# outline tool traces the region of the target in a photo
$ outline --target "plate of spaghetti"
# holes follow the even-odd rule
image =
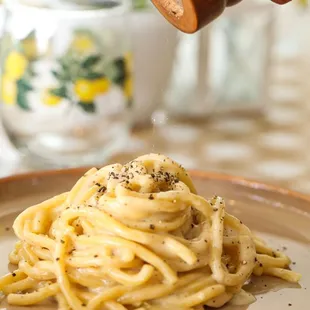
[[[162,310],[169,309],[192,310],[214,309],[257,310],[308,309],[310,282],[309,262],[310,258],[310,198],[285,190],[235,177],[196,171],[187,172],[183,167],[164,155],[151,154],[140,157],[124,165],[114,164],[101,168],[64,170],[16,176],[0,180],[0,249],[2,254],[0,262],[1,309],[124,310]]]

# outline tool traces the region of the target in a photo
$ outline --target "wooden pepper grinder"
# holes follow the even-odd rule
[[[205,26],[222,14],[225,8],[237,4],[242,0],[152,0],[153,3],[164,17],[172,24],[177,28],[182,31],[188,33],[193,33]],[[270,0],[278,4],[284,4],[289,2],[292,0]]]

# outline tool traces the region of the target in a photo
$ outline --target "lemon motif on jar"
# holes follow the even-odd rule
[[[124,59],[125,57],[126,71],[128,73],[132,73],[133,69],[133,58],[132,53],[128,52],[126,53]]]
[[[15,80],[11,78],[8,74],[6,74],[2,76],[2,87],[1,91],[2,95],[2,99],[5,104],[11,105],[15,104],[17,96],[17,85]]]
[[[17,80],[21,78],[24,74],[26,70],[28,65],[28,61],[26,57],[24,55],[17,51],[12,51],[8,56],[5,62],[5,71],[8,76],[12,79]]]
[[[131,99],[133,95],[133,81],[131,75],[129,78],[128,76],[124,83],[124,94],[126,98]]]
[[[106,78],[104,77],[92,80],[82,79],[77,80],[75,84],[75,92],[81,102],[85,103],[89,102],[92,104],[97,95],[107,93],[110,87],[110,81]]]
[[[45,105],[51,106],[55,106],[59,104],[62,100],[62,98],[55,95],[51,92],[51,89],[46,89],[44,92],[42,100]]]
[[[93,81],[96,94],[104,94],[108,92],[110,88],[110,82],[106,77],[102,77],[102,78],[97,79]]]
[[[132,99],[133,95],[133,80],[132,76],[133,64],[133,58],[131,53],[126,53],[125,58],[125,64],[126,78],[124,82],[124,93],[127,99]]]
[[[95,49],[95,45],[93,40],[90,35],[84,34],[77,34],[73,40],[71,46],[73,50],[80,54],[87,53]]]
[[[86,102],[92,103],[94,100],[97,94],[96,84],[95,84],[94,80],[80,79],[76,81],[75,86],[75,92],[81,102],[82,101],[84,103],[88,103]]]

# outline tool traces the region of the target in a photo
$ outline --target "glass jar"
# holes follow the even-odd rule
[[[210,87],[212,91],[216,109],[218,111],[260,111],[268,104],[269,98],[270,70],[271,57],[272,48],[274,44],[274,4],[256,0],[254,1],[245,1],[237,6],[228,10],[213,24],[210,39],[209,77]]]
[[[173,73],[165,99],[165,105],[170,115],[185,118],[201,118],[207,120],[210,114],[235,111],[240,112],[260,112],[269,102],[269,88],[271,53],[274,42],[273,34],[275,17],[272,4],[267,2],[252,0],[254,1],[244,1],[235,7],[227,9],[224,14],[214,21],[211,25],[192,35],[180,34],[179,41],[173,67]]]
[[[76,4],[71,1],[46,0],[26,1],[13,0],[5,2],[6,18],[1,55],[2,59],[1,86],[1,114],[4,127],[10,139],[32,166],[74,166],[100,164],[125,144],[128,137],[130,122],[130,108],[132,104],[132,73],[130,44],[126,24],[126,14],[129,9],[128,1],[124,0],[101,1],[93,5]]]
[[[165,100],[164,104],[169,114],[174,117],[179,118],[203,118],[209,115],[210,112],[213,111],[214,103],[209,85],[209,61],[210,39],[210,34],[209,27],[207,27],[194,34],[187,34],[179,32],[178,37],[178,43],[175,54],[175,58],[173,64],[173,71],[169,82],[169,86],[165,96]]]

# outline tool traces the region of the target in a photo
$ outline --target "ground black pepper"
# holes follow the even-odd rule
[[[98,192],[100,193],[104,193],[107,189],[105,186],[101,186],[103,187],[99,188]]]

